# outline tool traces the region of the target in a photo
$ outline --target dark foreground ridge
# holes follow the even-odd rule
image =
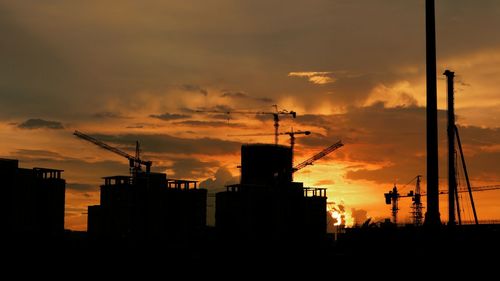
[[[221,238],[213,228],[206,228],[198,238],[172,242],[160,241],[96,240],[89,238],[85,232],[66,232],[62,237],[45,237],[19,236],[2,239],[2,248],[8,264],[21,262],[26,263],[34,262],[39,265],[46,263],[71,264],[100,267],[106,264],[110,265],[131,266],[138,268],[159,264],[166,269],[174,269],[178,267],[221,266],[235,269],[260,270],[274,264],[286,264],[292,266],[328,266],[334,269],[336,264],[350,263],[349,261],[363,261],[366,265],[390,262],[394,266],[409,266],[413,262],[420,263],[424,260],[432,261],[436,267],[451,260],[458,263],[467,261],[467,268],[481,262],[491,262],[500,249],[500,225],[461,226],[452,230],[444,226],[440,230],[410,227],[396,228],[388,225],[366,228],[361,227],[349,229],[336,240],[327,236],[323,240],[309,241],[290,240],[286,237],[264,241],[228,240]]]

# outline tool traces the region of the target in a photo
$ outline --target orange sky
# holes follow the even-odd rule
[[[382,196],[396,183],[401,187],[418,174],[425,174],[425,65],[423,1],[358,0],[354,1],[315,0],[277,1],[194,0],[105,2],[101,1],[0,1],[0,30],[6,39],[0,45],[0,96],[0,119],[1,157],[18,158],[22,167],[38,166],[63,169],[67,181],[66,228],[86,229],[86,206],[99,202],[98,187],[103,176],[128,173],[127,160],[71,136],[76,128],[132,153],[135,140],[141,141],[144,158],[154,160],[154,170],[167,173],[169,177],[203,180],[212,193],[228,182],[237,180],[240,144],[250,142],[273,142],[273,136],[255,137],[235,137],[230,135],[274,132],[270,116],[226,116],[195,113],[196,109],[271,111],[273,105],[299,113],[296,119],[282,118],[280,130],[311,130],[314,134],[297,138],[296,163],[341,139],[346,145],[326,158],[296,174],[294,179],[310,186],[327,187],[329,200],[352,208],[366,210],[369,217],[382,218],[390,214]],[[494,1],[441,0],[436,2],[438,57],[438,75],[448,68],[456,72],[456,112],[473,186],[500,184],[500,96],[497,88],[500,82],[500,2]],[[444,76],[439,75],[440,164],[441,188],[446,189],[445,87]],[[476,193],[476,204],[480,219],[500,219],[500,190]],[[408,216],[409,199],[400,202],[402,219]],[[446,219],[446,200],[443,196],[441,218]],[[282,135],[281,144],[287,144],[288,138]]]

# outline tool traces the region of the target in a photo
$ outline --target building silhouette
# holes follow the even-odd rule
[[[326,234],[326,189],[304,187],[302,183],[293,182],[292,150],[288,147],[279,145],[259,144],[242,145],[241,152],[241,184],[229,185],[225,191],[216,194],[216,227],[218,235],[228,239],[259,241],[317,240],[323,238]]]
[[[200,235],[206,226],[206,204],[207,190],[198,188],[196,181],[170,179],[163,173],[148,173],[140,172],[132,176],[113,176],[104,178],[104,183],[100,188],[100,205],[88,206],[88,234],[95,239],[102,239],[136,241],[181,241]]]
[[[19,161],[14,159],[0,159],[0,176],[2,180],[2,187],[3,201],[1,205],[2,210],[0,214],[3,225],[5,225],[5,234],[14,236],[23,235],[33,235],[41,237],[45,236],[50,237],[61,236],[64,232],[65,192],[65,180],[61,178],[62,170],[43,168],[35,168],[31,169],[19,168]]]

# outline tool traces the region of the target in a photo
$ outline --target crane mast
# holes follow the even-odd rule
[[[415,195],[412,198],[413,203],[412,204],[412,209],[413,209],[412,213],[414,224],[418,226],[422,225],[423,219],[423,207],[421,199],[422,195],[421,193],[421,189],[420,185],[422,176],[417,174],[416,179]]]

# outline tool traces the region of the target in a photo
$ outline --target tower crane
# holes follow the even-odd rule
[[[426,192],[420,192],[420,181],[421,176],[420,175],[416,177],[417,181],[415,192],[412,190],[405,194],[400,194],[395,184],[393,189],[387,193],[384,193],[386,205],[392,205],[391,208],[392,218],[394,223],[397,223],[398,206],[398,202],[400,198],[411,197],[413,202],[412,205],[413,210],[412,213],[415,225],[421,225],[423,216],[422,213],[423,206],[422,208],[421,197],[423,196],[427,196]],[[456,193],[475,192],[495,190],[500,190],[500,185],[490,185],[488,186],[482,186],[472,187],[466,190],[455,190]],[[444,195],[449,194],[449,190],[439,190],[437,195]]]
[[[393,223],[397,224],[398,219],[397,218],[398,211],[399,209],[398,205],[400,197],[412,197],[412,202],[413,200],[412,207],[413,211],[412,212],[414,223],[415,225],[419,226],[422,224],[423,214],[423,208],[421,200],[422,195],[420,187],[421,175],[417,175],[416,177],[411,180],[408,184],[412,182],[412,181],[416,179],[415,193],[412,189],[407,195],[402,195],[399,193],[396,185],[394,185],[393,189],[387,193],[384,194],[387,205],[392,204],[391,208],[392,218]]]
[[[278,106],[276,105],[272,105],[275,109],[275,111],[273,112],[259,111],[251,112],[253,111],[249,111],[227,110],[228,111],[220,110],[196,110],[196,112],[203,113],[211,113],[234,114],[242,114],[271,115],[273,116],[275,133],[274,134],[275,138],[275,142],[276,146],[278,144],[279,128],[280,115],[290,115],[294,118],[296,118],[296,112],[292,111],[284,110],[278,110]]]
[[[422,175],[417,175],[416,178],[416,182],[415,193],[413,197],[412,198],[412,207],[413,211],[412,212],[414,223],[414,224],[418,226],[422,225],[423,221],[423,205],[421,200],[422,194],[420,186]]]
[[[387,193],[385,193],[386,204],[392,204],[391,208],[392,220],[393,224],[397,224],[397,216],[399,208],[398,205],[400,197],[406,197],[408,196],[403,196],[399,193],[397,188],[395,184],[393,188],[393,189]]]
[[[343,141],[339,141],[328,147],[306,160],[294,167],[293,166],[292,172],[295,172],[304,168],[307,166],[311,165],[316,161],[322,158],[341,147],[344,145],[342,142]]]
[[[145,161],[140,158],[140,146],[138,141],[136,141],[136,145],[135,156],[133,156],[115,147],[113,147],[103,142],[81,132],[76,131],[72,134],[82,139],[90,142],[102,148],[115,153],[119,155],[128,159],[129,161],[130,169],[133,176],[137,175],[137,173],[141,171],[141,165],[146,166],[146,173],[150,173],[151,166],[153,161]]]

